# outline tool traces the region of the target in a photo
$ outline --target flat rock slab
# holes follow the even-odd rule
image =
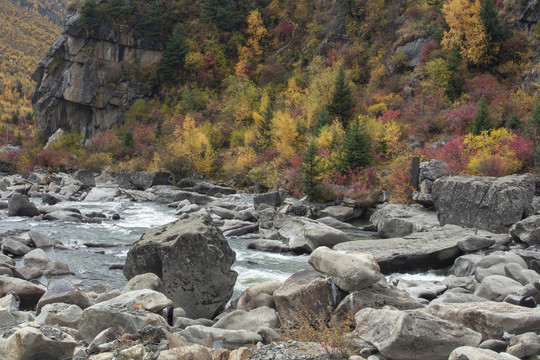
[[[414,233],[405,237],[397,238],[369,240],[361,240],[342,243],[333,247],[334,250],[353,250],[372,254],[378,262],[382,272],[386,274],[396,272],[423,271],[434,269],[443,268],[452,265],[455,259],[464,254],[457,246],[459,241],[464,239],[472,234],[472,230],[462,229],[450,229],[438,231]]]
[[[402,237],[417,232],[429,231],[434,229],[438,229],[440,225],[435,212],[429,211],[418,205],[407,205],[387,204],[377,209],[370,218],[371,221],[381,236],[387,238]]]
[[[540,308],[528,308],[506,303],[490,302],[473,302],[471,303],[442,303],[432,304],[422,310],[431,314],[450,321],[462,324],[482,334],[484,340],[491,339],[501,339],[505,331],[516,335],[533,331],[540,331]]]

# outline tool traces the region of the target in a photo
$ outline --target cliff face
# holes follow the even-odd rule
[[[122,123],[124,113],[136,99],[154,97],[159,91],[159,84],[156,74],[156,65],[162,58],[163,43],[158,39],[138,38],[132,27],[115,25],[109,22],[102,23],[97,31],[89,35],[77,25],[79,13],[69,15],[61,35],[51,47],[46,57],[42,59],[32,77],[37,83],[32,96],[37,129],[47,137],[60,128],[78,131],[88,139],[107,129],[113,128]]]

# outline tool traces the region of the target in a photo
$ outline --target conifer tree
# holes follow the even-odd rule
[[[492,125],[489,116],[489,106],[486,101],[483,95],[479,103],[477,111],[472,121],[470,128],[470,132],[474,134],[474,135],[478,135],[485,131],[492,129]]]
[[[530,116],[532,125],[535,127],[537,134],[540,134],[540,100],[535,101],[535,105],[532,110]]]
[[[455,101],[461,96],[463,89],[463,79],[459,67],[461,63],[461,57],[459,49],[455,46],[448,56],[448,69],[450,72],[450,78],[447,87],[444,92],[451,101]]]
[[[504,24],[500,20],[498,11],[495,6],[493,0],[482,0],[480,12],[481,18],[487,33],[492,43],[497,42],[503,41],[505,39],[506,35]]]
[[[304,192],[308,197],[309,199],[314,200],[318,199],[321,195],[320,180],[317,178],[319,174],[317,167],[319,160],[316,155],[317,149],[316,142],[312,140],[307,148],[305,153],[302,158],[303,162],[300,168],[302,175],[302,181]]]
[[[77,22],[78,26],[85,30],[87,35],[91,34],[97,30],[100,24],[100,20],[98,12],[97,4],[97,0],[85,0],[81,7],[80,12],[80,16]]]
[[[152,3],[145,12],[143,20],[137,23],[136,27],[139,33],[147,37],[160,37],[162,33],[162,29],[164,22],[163,9],[159,3]],[[173,37],[176,30],[176,28],[173,32]]]
[[[342,149],[342,154],[340,168],[342,172],[344,172],[349,169],[364,168],[372,162],[371,144],[371,140],[361,127],[357,119],[348,125],[343,142]]]
[[[241,21],[239,13],[232,8],[229,0],[203,0],[201,3],[201,7],[203,11],[201,17],[204,21],[214,23],[220,30],[230,31],[236,29],[239,25]]]
[[[263,152],[271,146],[272,142],[272,121],[274,116],[273,114],[272,107],[270,103],[268,103],[263,114],[262,118],[257,127],[258,135],[259,135],[257,143],[256,150],[259,153]]]
[[[331,122],[328,115],[328,110],[324,107],[319,113],[317,117],[316,125],[315,126],[315,133],[318,135],[321,129],[326,126],[330,126]]]
[[[335,83],[335,87],[330,105],[328,105],[328,112],[332,115],[337,116],[341,118],[344,126],[346,126],[351,116],[351,111],[354,106],[350,87],[346,81],[343,66],[340,66],[336,79]]]
[[[182,37],[180,28],[178,25],[174,30],[172,38],[166,43],[165,49],[163,52],[163,57],[158,69],[161,80],[165,83],[172,83],[179,78],[178,77],[179,72],[183,69],[185,56],[189,49]]]

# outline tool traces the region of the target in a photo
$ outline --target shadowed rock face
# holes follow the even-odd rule
[[[129,280],[136,275],[151,272],[160,277],[163,283],[163,293],[173,301],[176,307],[182,307],[186,312],[186,316],[192,318],[212,318],[223,309],[232,294],[237,275],[231,268],[235,258],[235,253],[229,246],[221,231],[216,228],[208,214],[194,214],[192,217],[149,230],[143,234],[140,240],[134,243],[128,254],[124,270],[124,274]]]
[[[133,28],[121,29],[104,20],[98,30],[90,36],[76,25],[80,14],[76,13],[68,16],[65,27],[61,35],[51,47],[47,55],[38,63],[38,67],[32,76],[37,83],[32,96],[32,101],[38,129],[47,137],[51,135],[59,128],[75,130],[80,132],[88,139],[107,129],[114,128],[123,122],[123,114],[137,99],[153,97],[159,90],[158,80],[141,80],[139,74],[161,61],[163,45],[159,39],[150,39],[136,36]]]

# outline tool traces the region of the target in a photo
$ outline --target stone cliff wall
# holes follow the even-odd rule
[[[76,25],[80,14],[76,13],[68,16],[63,32],[52,46],[45,58],[40,61],[32,77],[37,83],[32,96],[37,128],[47,137],[60,128],[78,131],[88,139],[103,131],[117,126],[122,123],[124,113],[135,100],[155,96],[159,91],[159,83],[155,74],[155,67],[162,57],[163,44],[161,40],[137,37],[132,27],[103,22],[95,33],[89,35]]]

